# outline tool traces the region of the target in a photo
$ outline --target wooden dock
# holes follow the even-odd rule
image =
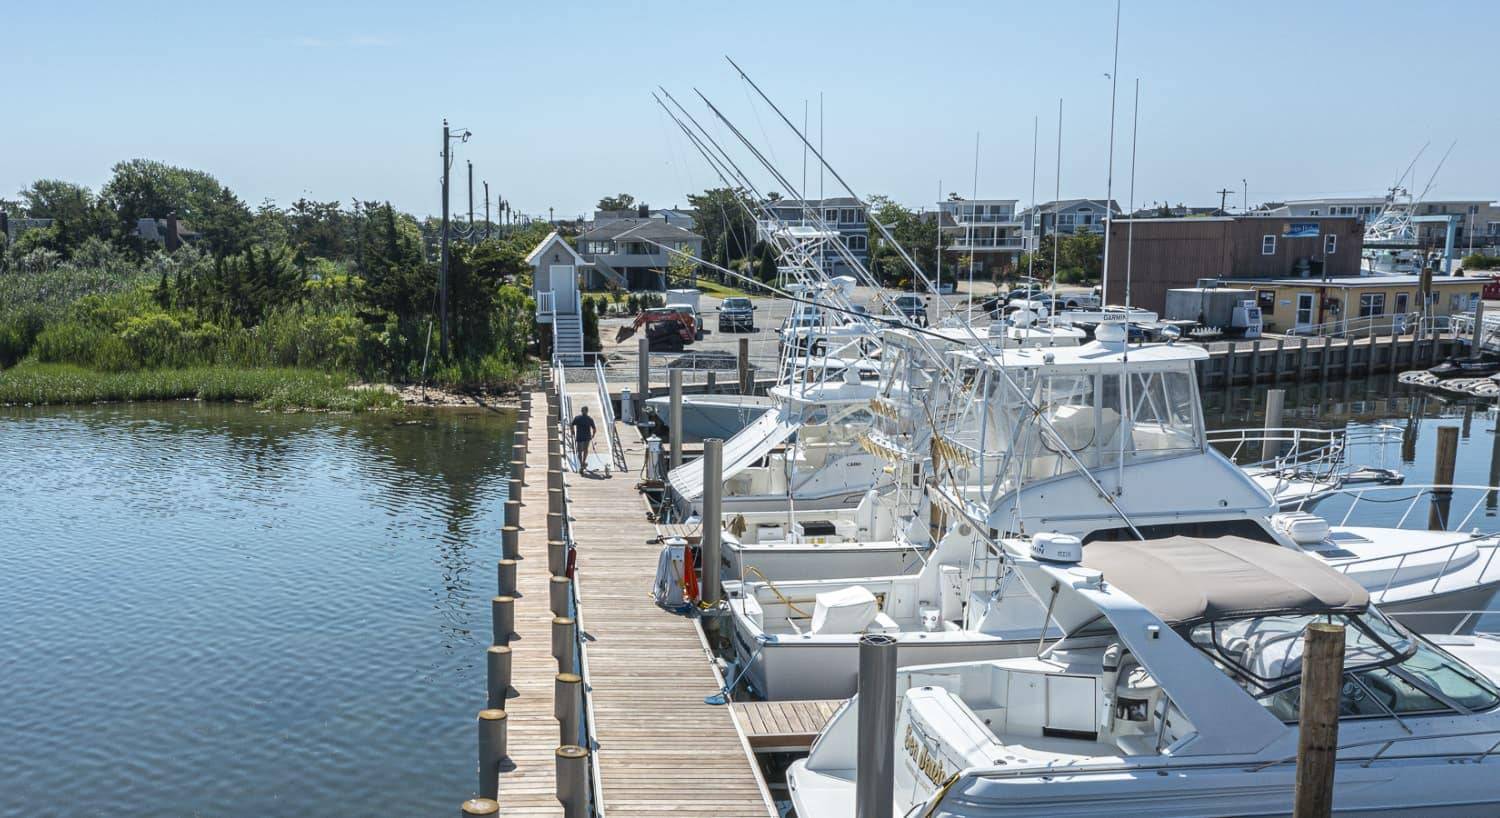
[[[832,716],[844,702],[840,700],[804,700],[800,701],[765,702],[761,701],[736,702],[733,706],[736,717],[752,748],[757,752],[806,752]]]
[[[777,814],[746,737],[729,706],[705,704],[723,685],[696,620],[672,614],[655,605],[651,593],[660,546],[641,495],[634,489],[645,449],[635,435],[621,435],[631,473],[566,475],[570,527],[576,547],[578,619],[584,644],[586,712],[591,732],[597,816],[707,815],[763,818]],[[554,752],[559,744],[558,726],[552,712],[552,685],[557,666],[550,652],[551,615],[547,605],[546,528],[546,395],[534,394],[520,550],[513,667],[514,698],[507,702],[510,768],[500,778],[501,815],[562,815],[555,794]],[[586,405],[598,416],[597,397],[592,383],[570,386],[574,409]],[[602,467],[607,452],[601,439],[595,461]]]

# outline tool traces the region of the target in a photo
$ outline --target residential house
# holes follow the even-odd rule
[[[653,209],[643,206],[634,210],[596,210],[591,221],[585,225],[586,230],[611,221],[628,218],[657,219],[681,228],[691,230],[695,224],[695,215],[693,211],[679,208]]]
[[[1358,219],[1351,216],[1294,218],[1253,215],[1234,216],[1134,219],[1117,219],[1111,223],[1108,282],[1104,298],[1107,304],[1124,304],[1127,269],[1130,277],[1130,305],[1156,311],[1164,310],[1167,289],[1195,286],[1200,279],[1317,278],[1359,275],[1364,229]]]
[[[664,290],[678,282],[667,282],[667,274],[675,255],[662,247],[668,247],[696,258],[702,258],[703,237],[683,227],[672,224],[665,218],[628,217],[595,222],[594,226],[577,237],[576,247],[582,259],[581,275],[585,288],[623,287],[632,290]]]
[[[1015,199],[984,199],[966,200],[955,196],[938,204],[936,214],[943,237],[943,248],[962,257],[972,256],[975,270],[984,273],[986,278],[994,271],[1013,267],[1023,250],[1024,241],[1021,222],[1017,219]],[[967,267],[967,263],[961,262],[960,267]]]
[[[1326,197],[1321,198],[1290,200],[1266,205],[1256,210],[1256,214],[1277,217],[1309,217],[1338,216],[1353,217],[1364,223],[1371,221],[1385,208],[1386,199],[1379,197]]]
[[[1023,210],[1019,218],[1025,243],[1024,250],[1030,252],[1039,247],[1042,240],[1050,237],[1056,232],[1066,236],[1084,232],[1102,234],[1107,220],[1112,216],[1118,216],[1121,212],[1117,202],[1111,199],[1108,203],[1101,199],[1070,199],[1045,202]]]
[[[832,234],[829,242],[820,243],[816,259],[824,273],[830,276],[846,275],[853,272],[847,259],[852,258],[862,267],[868,266],[868,227],[867,208],[854,197],[837,197],[817,200],[797,200],[783,199],[765,203],[765,207],[773,214],[775,222],[762,218],[757,221],[757,236],[764,241],[775,229],[786,227],[825,227]],[[830,241],[838,241],[847,249],[848,258],[836,247]]]

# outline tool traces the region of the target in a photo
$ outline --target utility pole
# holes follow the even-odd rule
[[[449,260],[449,200],[450,154],[450,130],[447,120],[443,119],[443,130],[442,161],[443,161],[441,219],[439,296],[440,330],[440,358],[446,360],[448,356],[448,282]]]
[[[1247,179],[1242,178],[1243,193],[1242,206],[1242,212],[1248,213],[1248,183]]]
[[[1221,199],[1220,214],[1227,214],[1226,206],[1227,196],[1231,191],[1225,187],[1216,192],[1220,194]]]
[[[472,161],[467,160],[468,182],[468,218],[470,229],[472,229],[474,218],[473,187]]]
[[[485,234],[486,239],[490,238],[491,223],[490,218],[490,198],[487,181],[483,182],[484,192],[484,205],[486,221]]]
[[[555,227],[554,212],[554,208],[549,206],[549,224],[553,224]]]

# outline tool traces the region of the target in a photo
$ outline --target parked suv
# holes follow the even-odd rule
[[[927,305],[923,297],[913,294],[903,294],[895,297],[894,304],[895,310],[910,321],[920,326],[928,326]]]
[[[740,297],[725,298],[718,309],[718,328],[720,332],[734,332],[743,331],[748,332],[754,330],[754,315],[755,307],[748,298]]]

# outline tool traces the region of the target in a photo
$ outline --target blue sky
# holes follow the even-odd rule
[[[943,192],[973,193],[975,133],[979,134],[979,196],[1030,199],[1033,116],[1040,118],[1038,198],[1052,196],[1057,99],[1064,98],[1062,195],[1103,195],[1106,172],[1113,3],[1082,0],[1068,4],[956,2],[834,4],[809,2],[411,3],[205,2],[169,10],[139,4],[61,1],[10,5],[0,17],[0,74],[6,86],[0,144],[0,195],[8,196],[37,177],[61,177],[99,187],[115,160],[146,157],[211,171],[247,200],[385,198],[414,213],[437,212],[441,118],[475,132],[458,157],[454,208],[463,209],[463,160],[523,212],[575,216],[604,194],[625,191],[660,207],[679,203],[717,179],[654,104],[649,91],[662,84],[698,114],[695,86],[712,98],[801,185],[801,153],[771,112],[753,101],[723,57],[730,54],[796,119],[809,99],[814,133],[822,93],[828,159],[860,194],[885,193],[912,206],[929,205]],[[1451,141],[1459,142],[1434,185],[1433,197],[1500,196],[1500,110],[1492,102],[1500,4],[1481,2],[1178,2],[1125,0],[1121,34],[1114,195],[1128,200],[1132,82],[1142,80],[1136,200],[1217,204],[1216,189],[1248,183],[1250,200],[1379,193],[1430,140],[1415,174],[1424,182]]]

